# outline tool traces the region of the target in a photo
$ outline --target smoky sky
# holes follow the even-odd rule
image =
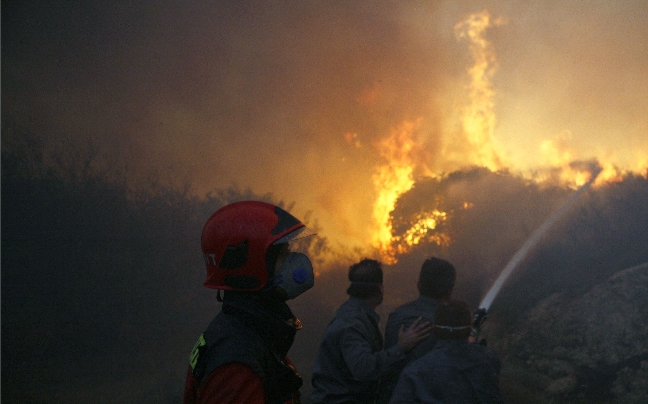
[[[28,126],[56,150],[90,146],[103,158],[135,178],[148,177],[152,171],[165,183],[188,185],[196,195],[234,184],[297,202],[297,212],[317,211],[324,232],[343,243],[363,244],[373,223],[370,213],[377,191],[371,181],[377,166],[385,163],[374,144],[405,122],[420,122],[417,135],[425,150],[424,164],[436,172],[451,171],[472,163],[458,127],[458,112],[467,102],[467,68],[472,64],[467,43],[456,40],[453,27],[469,15],[487,10],[498,23],[485,32],[496,59],[492,81],[497,125],[490,141],[510,169],[525,169],[577,159],[595,158],[634,171],[645,167],[648,96],[647,65],[648,8],[644,2],[556,1],[405,2],[156,2],[107,3],[70,1],[8,3],[2,8],[2,70],[3,124]],[[451,145],[462,145],[448,162]],[[542,141],[549,141],[552,147],[542,149]]]
[[[199,230],[211,212],[228,202],[247,198],[285,203],[296,216],[318,224],[323,245],[335,251],[368,244],[373,226],[371,212],[377,193],[372,177],[385,162],[375,145],[407,122],[417,122],[415,134],[424,151],[419,161],[439,177],[416,177],[413,188],[401,195],[391,216],[396,230],[402,231],[416,213],[442,207],[451,217],[442,228],[454,242],[448,247],[422,242],[385,270],[386,298],[379,311],[383,319],[395,306],[416,297],[415,282],[422,260],[434,254],[453,261],[459,274],[455,295],[476,306],[506,262],[542,222],[574,193],[573,189],[535,182],[515,174],[518,169],[537,169],[582,159],[631,171],[618,181],[593,188],[552,229],[509,280],[492,306],[493,321],[505,328],[540,299],[559,291],[583,292],[616,271],[646,262],[646,178],[648,118],[648,3],[640,1],[537,1],[317,2],[127,2],[66,1],[2,2],[2,368],[4,397],[43,402],[179,402],[188,352],[218,309],[214,294],[202,287],[204,271],[199,252]],[[506,164],[497,174],[473,165],[458,118],[467,101],[467,68],[472,63],[467,44],[456,40],[453,27],[469,15],[487,10],[497,22],[486,34],[495,55],[492,102],[496,123],[490,145]],[[304,324],[291,354],[308,383],[315,350],[329,317],[345,297],[346,270],[356,256],[340,255],[321,273],[314,289],[290,303]]]

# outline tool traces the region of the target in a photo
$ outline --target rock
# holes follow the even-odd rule
[[[628,367],[622,369],[617,373],[617,377],[613,387],[613,393],[615,398],[614,403],[623,404],[646,404],[646,392],[648,392],[648,361],[642,361],[639,369],[636,370]]]
[[[544,394],[550,397],[560,396],[560,402],[625,403],[648,403],[648,279],[648,263],[618,272],[583,295],[575,297],[564,294],[555,294],[541,301],[526,313],[525,317],[511,333],[500,338],[489,338],[490,345],[500,355],[503,370],[508,366],[526,369],[527,374],[535,374],[533,380],[542,380],[541,374],[549,380],[543,384]],[[536,390],[542,386],[537,384],[529,388]]]
[[[546,389],[546,393],[553,395],[561,395],[572,392],[576,388],[577,384],[577,379],[575,373],[552,381]]]

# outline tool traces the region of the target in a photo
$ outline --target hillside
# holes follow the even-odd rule
[[[522,322],[504,336],[492,340],[492,347],[502,354],[505,384],[516,383],[527,396],[535,396],[540,402],[567,403],[648,403],[648,306],[645,301],[648,294],[648,262],[619,272],[581,296],[573,297],[564,292],[555,294],[541,301],[526,313]]]

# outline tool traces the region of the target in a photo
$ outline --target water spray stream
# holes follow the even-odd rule
[[[599,169],[593,172],[589,181],[585,184],[565,203],[547,219],[543,225],[537,229],[512,258],[505,267],[478,307],[487,311],[507,279],[512,272],[526,256],[529,252],[538,242],[555,222],[564,214],[586,189],[588,189],[598,176],[601,170]]]

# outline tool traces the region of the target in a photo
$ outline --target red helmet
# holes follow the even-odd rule
[[[207,221],[202,231],[201,244],[207,270],[207,278],[204,285],[209,288],[228,290],[253,291],[262,289],[268,281],[268,271],[266,265],[266,253],[271,245],[287,242],[305,230],[305,225],[286,211],[274,205],[258,201],[242,201],[230,204],[216,211]]]

